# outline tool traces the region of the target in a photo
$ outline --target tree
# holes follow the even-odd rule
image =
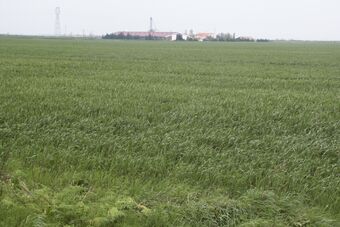
[[[184,40],[182,34],[177,34],[176,37],[176,41],[183,41]]]

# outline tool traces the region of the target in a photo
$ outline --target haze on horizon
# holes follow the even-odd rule
[[[54,11],[58,5],[61,9],[61,21],[62,33],[73,34],[90,34],[100,35],[117,31],[146,31],[148,27],[148,19],[153,16],[157,30],[162,31],[174,31],[181,32],[192,29],[196,32],[229,32],[244,36],[251,36],[255,38],[284,39],[311,40],[340,40],[340,1],[336,0],[251,0],[221,0],[199,1],[189,0],[185,1],[175,0],[170,1],[158,0],[146,0],[142,1],[132,0],[98,0],[94,1],[84,0],[0,0],[0,34],[45,35],[54,35],[55,16]]]

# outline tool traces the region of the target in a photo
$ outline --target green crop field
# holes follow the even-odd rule
[[[0,37],[0,226],[241,226],[245,227],[294,226],[340,226],[340,43],[320,42],[224,43],[122,41]]]

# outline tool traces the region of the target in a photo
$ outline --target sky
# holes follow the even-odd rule
[[[192,29],[196,32],[227,32],[234,33],[238,36],[251,36],[255,38],[311,40],[340,40],[340,0],[204,0],[173,0],[169,1],[161,0],[0,0],[0,34],[40,35],[53,35],[55,30],[55,8],[60,6],[61,10],[60,18],[62,34],[87,34],[100,35],[117,31],[145,31],[149,29],[149,18],[153,16],[156,29],[162,31],[182,32]]]

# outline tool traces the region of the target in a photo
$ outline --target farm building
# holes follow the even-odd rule
[[[203,32],[205,33],[201,32],[203,33],[197,33],[195,36],[195,38],[199,41],[204,41],[210,38],[210,37],[215,38],[216,38],[216,34],[215,33],[211,33]]]

